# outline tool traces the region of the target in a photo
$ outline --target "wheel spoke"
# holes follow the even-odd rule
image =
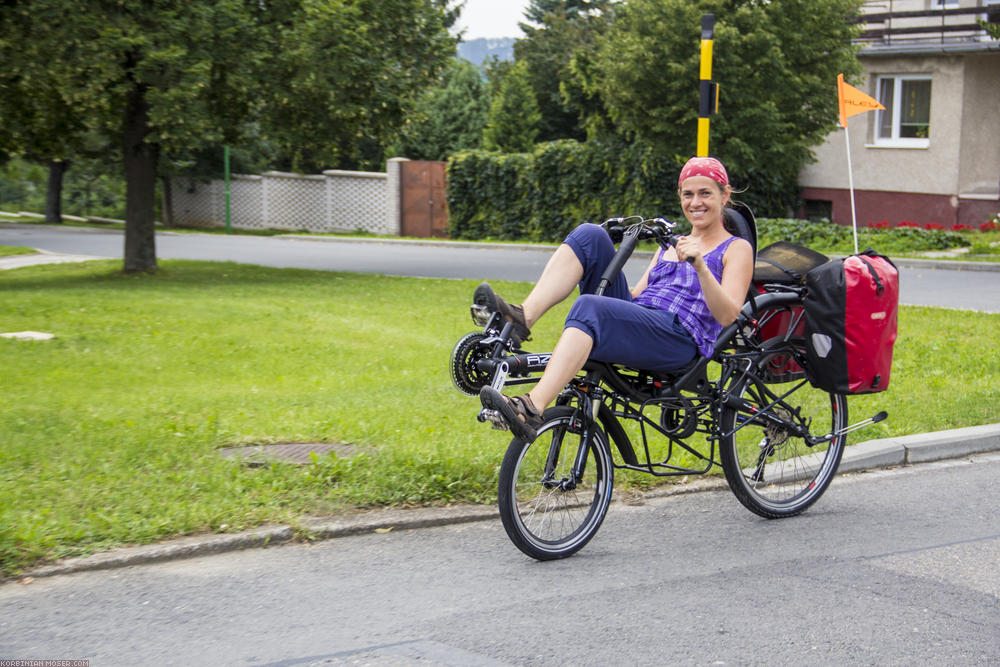
[[[844,443],[843,436],[810,446],[804,438],[838,431],[846,422],[846,402],[843,396],[830,394],[798,379],[795,384],[769,385],[748,373],[727,389],[741,400],[740,407],[726,407],[720,425],[723,436],[720,444],[722,461],[730,486],[739,500],[753,512],[771,518],[797,514],[816,501],[825,490],[838,466]],[[769,353],[776,355],[792,355],[790,348],[778,348]]]
[[[571,471],[584,434],[568,429],[575,412],[568,408],[553,409],[558,417],[548,419],[538,430],[538,436],[533,443],[525,443],[516,439],[511,443],[501,468],[499,506],[505,528],[514,543],[527,554],[540,559],[560,558],[575,552],[591,538],[600,525],[610,501],[612,467],[607,443],[602,432],[595,428],[589,431],[588,461],[582,479],[574,480]]]

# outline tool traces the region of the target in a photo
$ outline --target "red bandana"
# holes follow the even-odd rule
[[[712,179],[724,187],[728,185],[728,175],[724,166],[719,160],[709,157],[692,157],[684,166],[681,171],[678,182],[678,188],[685,179],[696,176],[704,176]]]

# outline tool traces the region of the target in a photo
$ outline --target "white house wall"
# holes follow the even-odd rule
[[[875,77],[879,75],[904,74],[931,74],[930,145],[926,148],[877,147],[873,144],[877,114],[873,111],[848,118],[855,189],[953,195],[960,191],[959,167],[962,155],[961,135],[965,81],[963,60],[958,57],[881,58],[864,63],[868,72],[865,81],[853,85],[876,98]],[[806,167],[800,174],[799,182],[801,187],[848,188],[849,182],[844,130],[838,128],[815,151],[817,162]],[[993,143],[1000,142],[1000,135],[994,132]]]
[[[964,104],[962,120],[961,155],[962,159],[959,174],[959,188],[962,196],[982,196],[1000,199],[1000,56],[975,55],[967,57],[965,68]]]

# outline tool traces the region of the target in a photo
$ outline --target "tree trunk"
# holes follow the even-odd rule
[[[62,223],[61,210],[61,195],[64,175],[69,166],[68,163],[62,160],[50,160],[49,165],[49,171],[46,195],[45,217],[45,221],[51,223]]]
[[[145,98],[145,86],[134,83],[127,97],[123,122],[124,135],[123,158],[126,186],[126,219],[124,261],[124,272],[154,272],[157,268],[155,244],[155,224],[154,211],[156,175],[159,150],[158,146],[147,141],[149,130],[148,104]]]
[[[160,180],[161,184],[162,206],[162,211],[163,223],[165,227],[170,228],[174,227],[172,188],[171,180],[169,176],[163,176]]]

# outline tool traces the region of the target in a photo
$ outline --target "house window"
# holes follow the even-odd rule
[[[929,146],[930,122],[931,77],[924,75],[903,75],[878,77],[878,99],[886,109],[878,112],[875,143],[879,145],[920,148]]]
[[[806,219],[812,221],[819,221],[828,222],[832,220],[832,201],[805,199],[805,211]]]
[[[959,3],[959,0],[931,0],[931,8],[936,9],[948,7],[958,7]]]

